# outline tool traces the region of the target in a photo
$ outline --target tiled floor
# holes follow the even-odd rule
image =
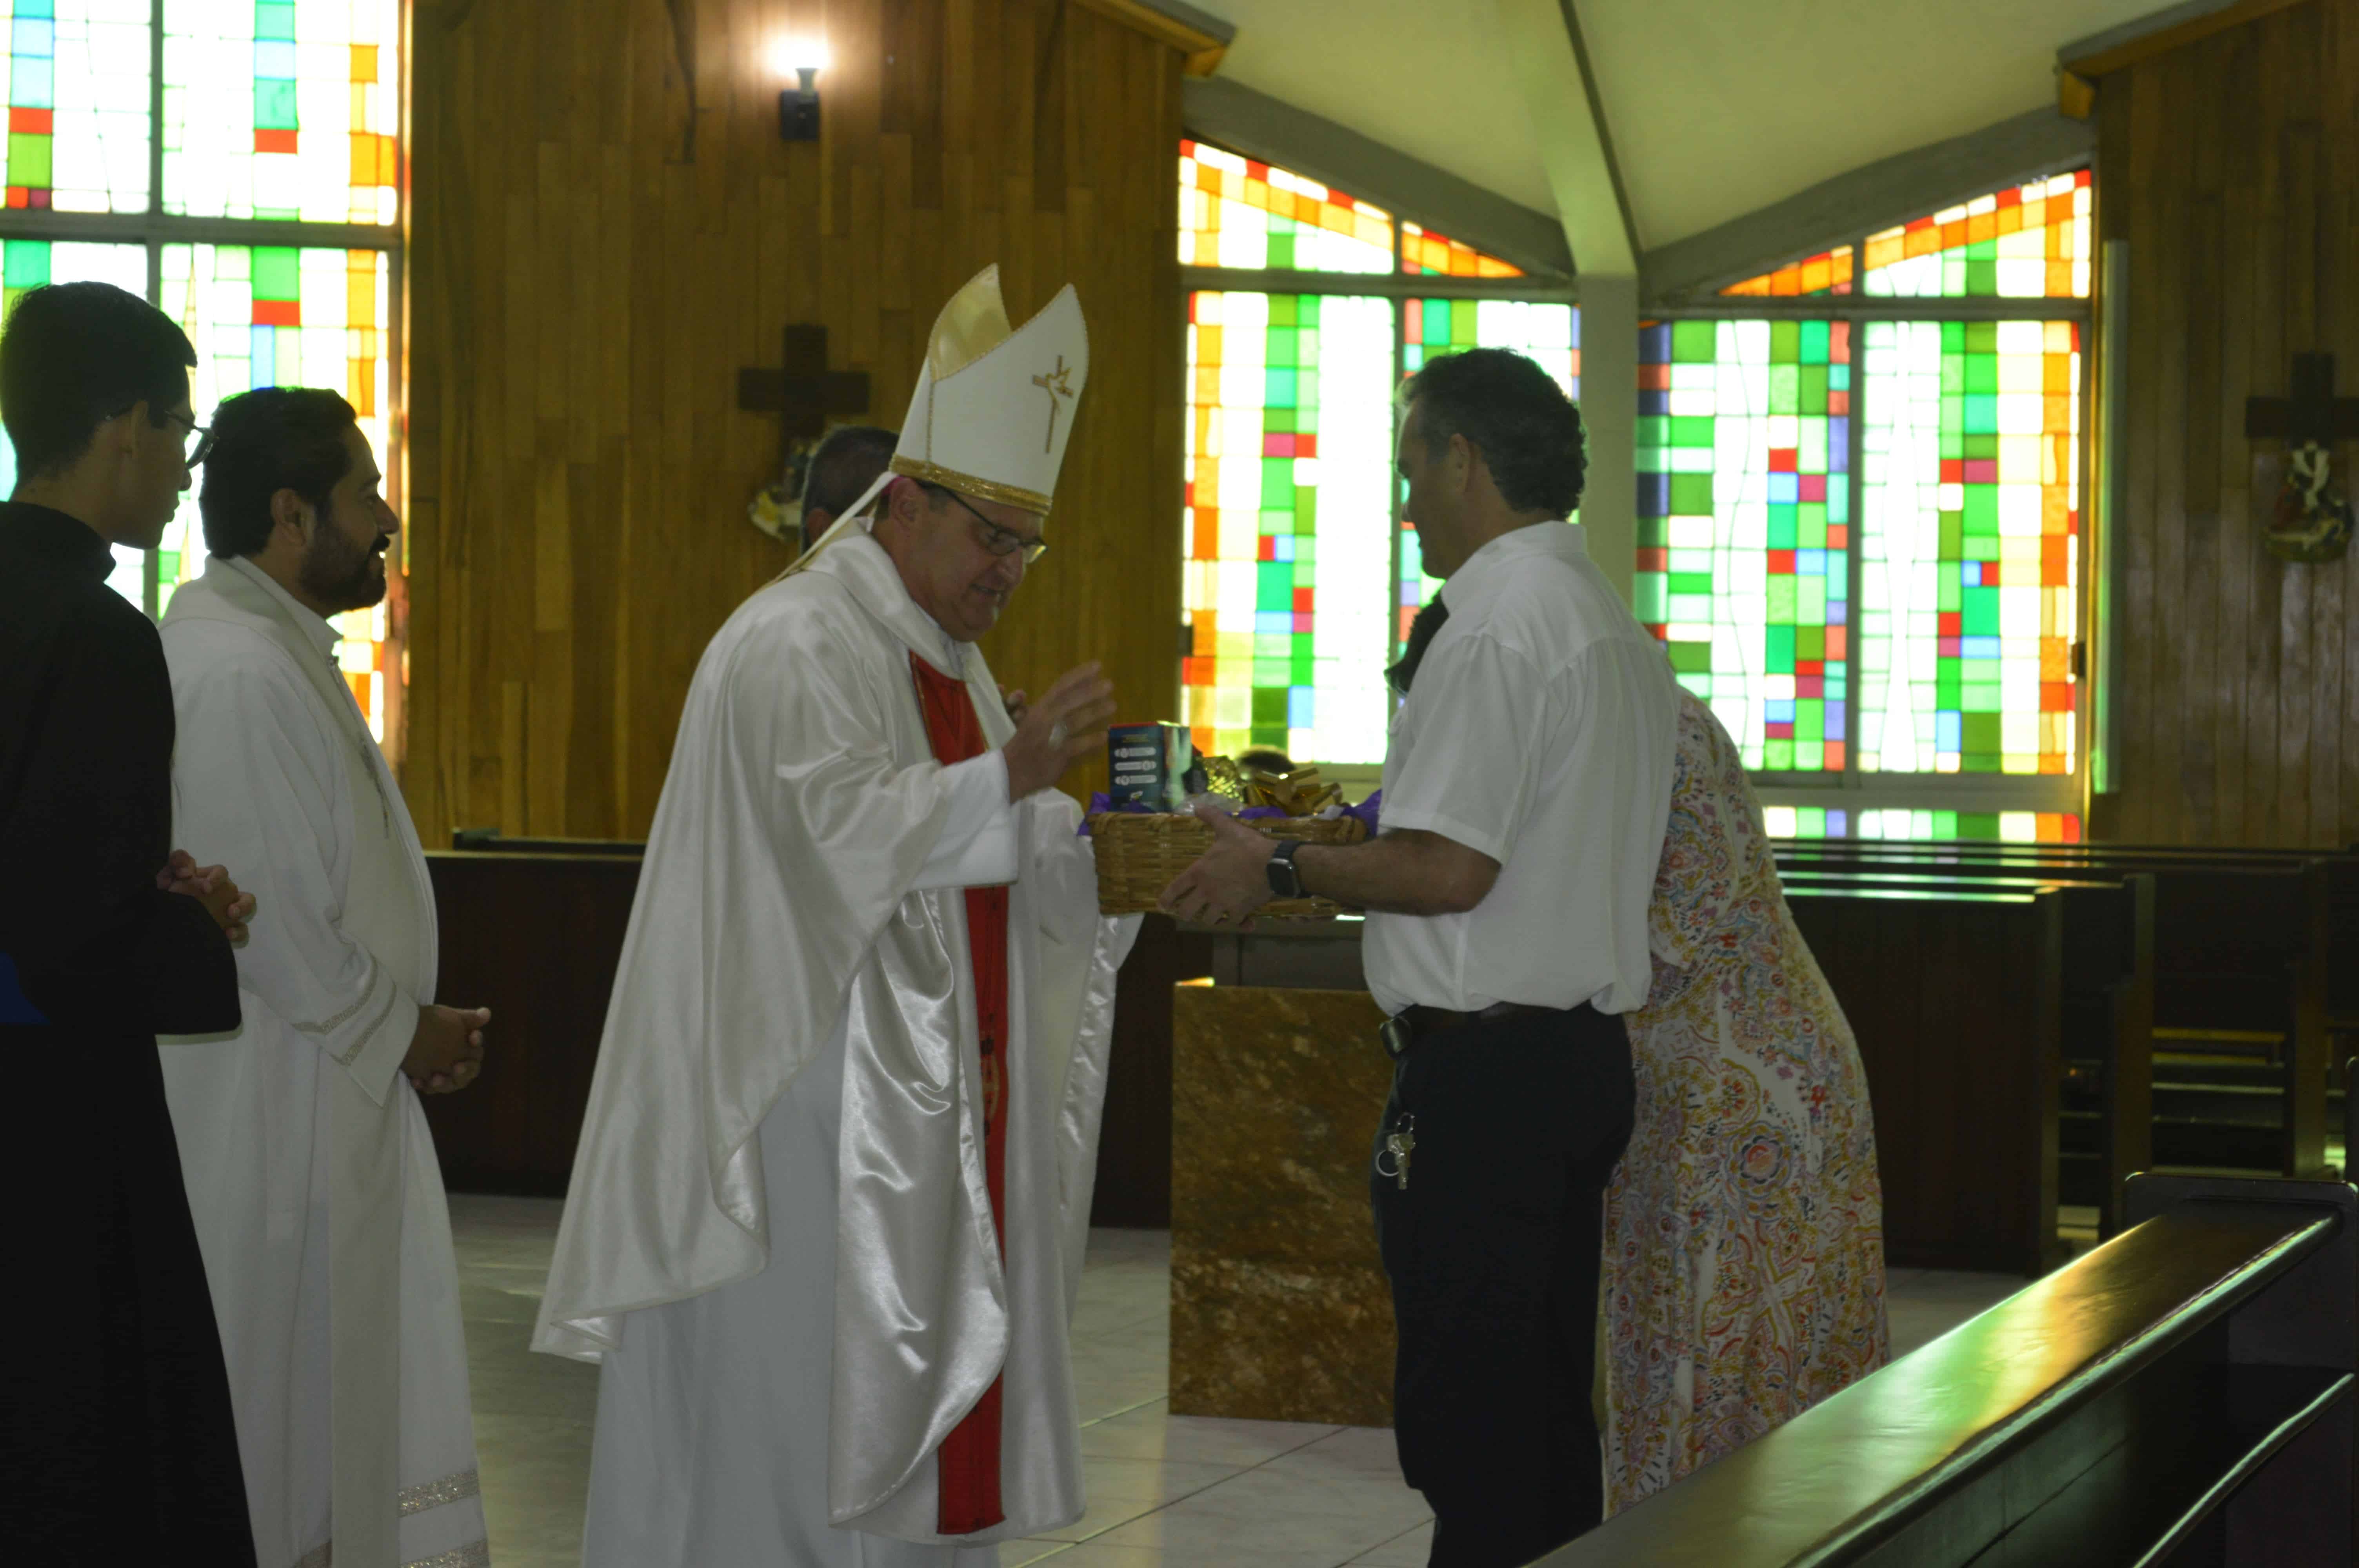
[[[1094,1231],[1073,1335],[1090,1512],[1049,1539],[1003,1546],[1002,1568],[1049,1561],[1058,1568],[1335,1568],[1345,1563],[1414,1568],[1425,1563],[1431,1520],[1421,1498],[1401,1485],[1389,1431],[1180,1417],[1168,1414],[1168,1236],[1162,1232]],[[575,1568],[597,1387],[595,1369],[526,1349],[559,1217],[555,1201],[453,1195],[451,1205],[462,1275],[484,1502],[499,1568]],[[1896,1355],[1907,1353],[2023,1285],[2011,1276],[1895,1271],[1888,1296]]]

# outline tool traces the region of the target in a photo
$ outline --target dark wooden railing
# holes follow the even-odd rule
[[[504,838],[485,829],[453,834],[453,849],[427,854],[440,921],[440,1000],[495,1011],[484,1070],[468,1091],[426,1100],[445,1180],[453,1190],[554,1195],[566,1189],[645,848],[632,841]],[[1169,1224],[1171,985],[1208,971],[1208,942],[1179,935],[1168,917],[1152,916],[1122,974],[1092,1219],[1105,1226],[1158,1227]]]
[[[1541,1568],[1948,1568],[1957,1565],[2167,1565],[2170,1568],[2348,1568],[2354,1561],[2353,1384],[2359,1359],[2358,1191],[2345,1184],[2139,1176],[2130,1185],[2131,1229],[1955,1330],[1541,1559]]]

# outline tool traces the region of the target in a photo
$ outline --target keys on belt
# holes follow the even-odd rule
[[[1381,1177],[1397,1181],[1397,1190],[1405,1192],[1408,1186],[1411,1156],[1416,1146],[1414,1113],[1403,1111],[1399,1116],[1393,1130],[1386,1134],[1383,1152],[1377,1156],[1376,1170]],[[1387,1158],[1392,1162],[1391,1168],[1386,1168]]]
[[[1432,1035],[1476,1023],[1508,1017],[1561,1011],[1530,1004],[1501,1002],[1476,1011],[1462,1011],[1415,1004],[1387,1018],[1380,1027],[1378,1039],[1389,1055],[1397,1061],[1414,1045]]]

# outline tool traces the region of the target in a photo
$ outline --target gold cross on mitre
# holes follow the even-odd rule
[[[1032,384],[1044,389],[1050,396],[1050,416],[1044,442],[1044,452],[1049,451],[1053,444],[1054,427],[1060,408],[1058,398],[1071,399],[1075,395],[1069,386],[1070,372],[1065,363],[1063,355],[1060,354],[1053,371],[1033,375]]]

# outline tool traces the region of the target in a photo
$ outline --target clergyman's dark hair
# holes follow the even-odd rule
[[[897,432],[871,426],[842,426],[829,433],[810,459],[802,500],[804,515],[821,509],[836,519],[855,503],[886,467],[898,443]]]
[[[1438,453],[1454,435],[1462,435],[1483,454],[1504,501],[1517,512],[1540,511],[1555,518],[1571,516],[1583,492],[1587,463],[1583,428],[1578,408],[1559,384],[1531,359],[1507,349],[1480,348],[1432,359],[1403,384],[1401,406],[1416,408],[1417,432],[1430,453]]]
[[[333,490],[351,469],[353,459],[342,437],[357,423],[355,411],[344,398],[329,389],[268,386],[227,398],[213,415],[199,502],[205,540],[211,554],[226,557],[250,556],[266,548],[273,529],[271,498],[281,489],[290,490],[324,513]]]
[[[101,424],[145,400],[150,422],[160,428],[189,392],[187,370],[198,362],[193,348],[179,324],[139,297],[103,282],[79,282],[32,288],[16,305],[0,342],[0,418],[15,449],[20,479],[51,476],[73,465],[89,449]]]

